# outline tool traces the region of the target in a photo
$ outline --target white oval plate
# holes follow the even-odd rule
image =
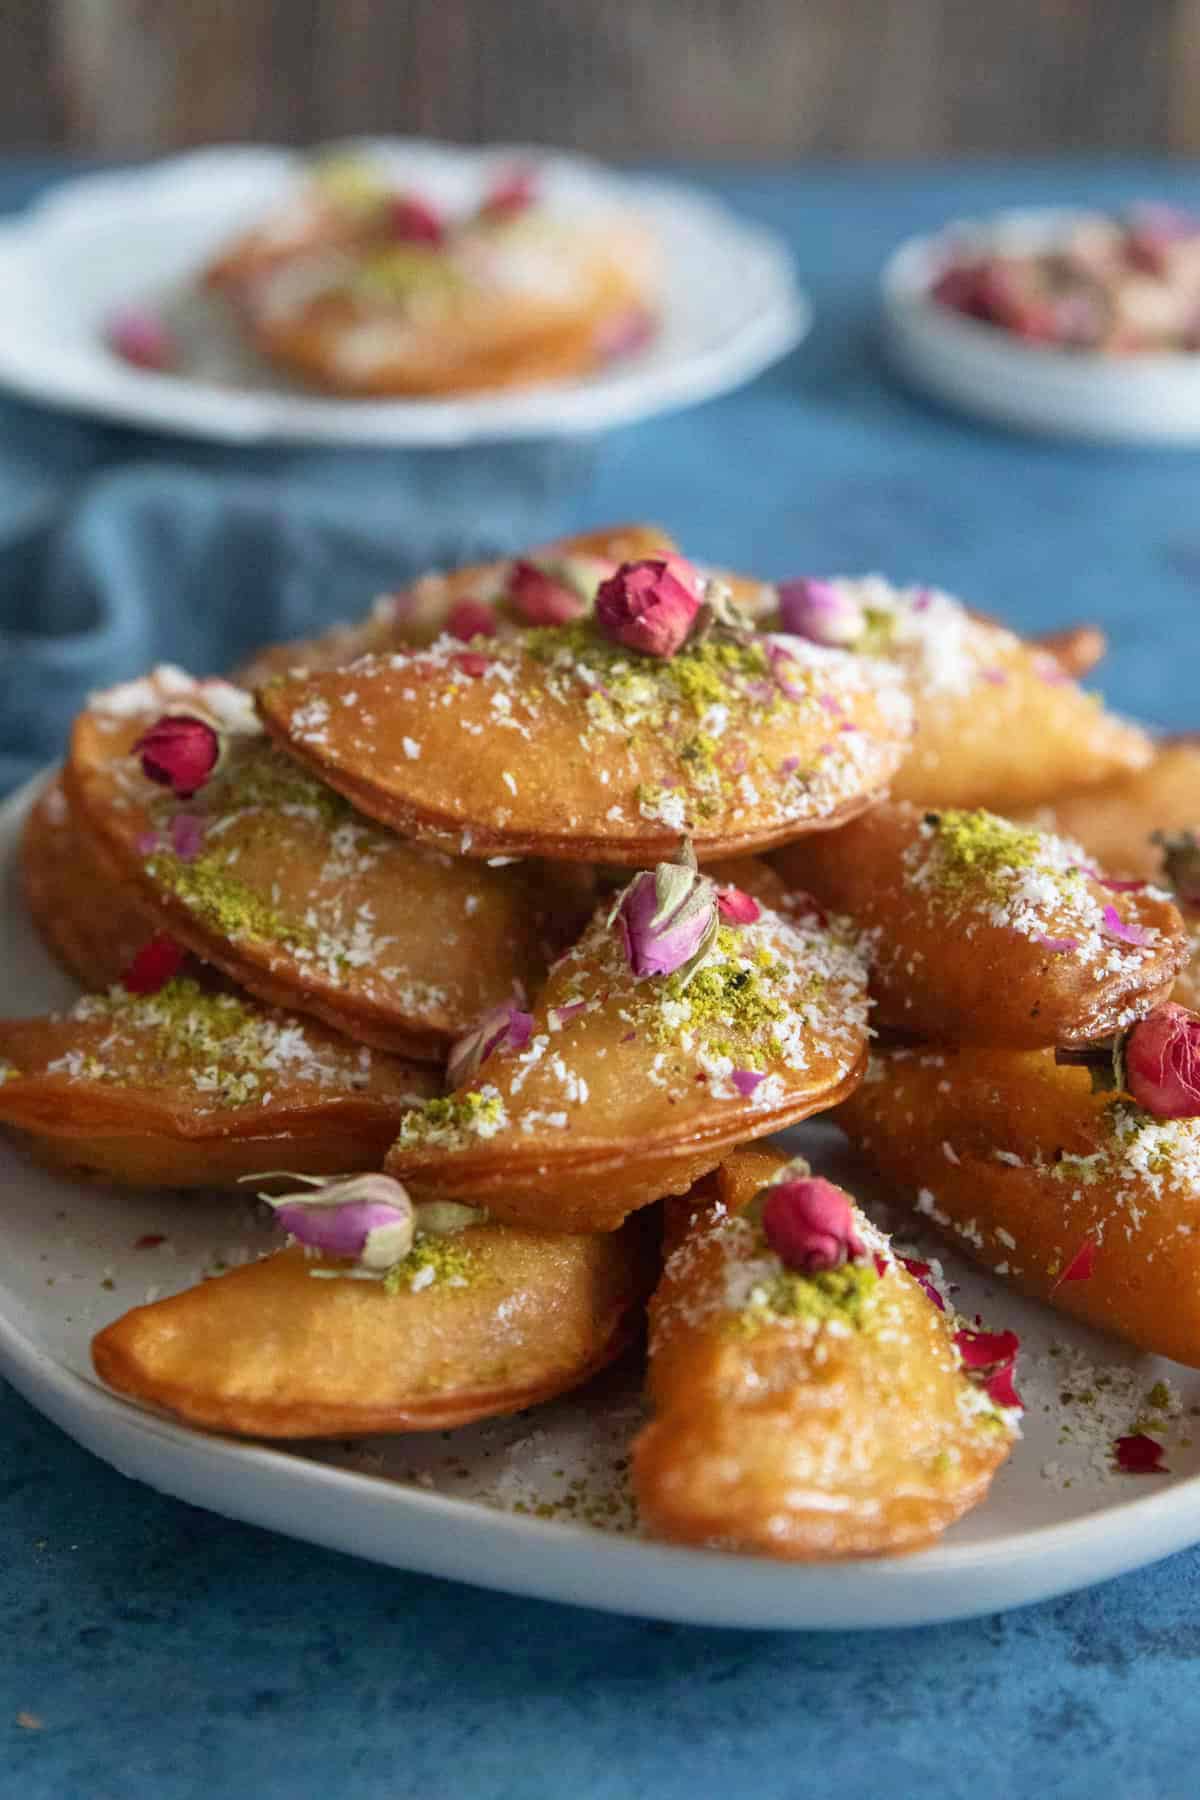
[[[0,1373],[76,1440],[133,1478],[216,1512],[383,1563],[508,1591],[638,1615],[712,1625],[815,1629],[909,1625],[985,1613],[1044,1598],[1126,1571],[1200,1539],[1200,1447],[1188,1446],[1190,1411],[1200,1410],[1200,1374],[1126,1350],[1013,1295],[951,1258],[944,1259],[961,1311],[1021,1332],[1018,1383],[1027,1404],[1025,1434],[985,1503],[932,1550],[896,1559],[807,1567],[657,1545],[632,1535],[630,1502],[618,1469],[640,1417],[636,1366],[613,1372],[579,1395],[506,1421],[388,1440],[272,1448],[192,1431],[126,1402],[101,1387],[91,1372],[88,1347],[93,1331],[135,1303],[189,1285],[205,1270],[268,1248],[272,1236],[242,1201],[224,1196],[125,1193],[51,1177],[0,1143]],[[0,810],[0,972],[6,1013],[35,1012],[67,1000],[73,989],[41,950],[20,902],[16,864],[18,833],[32,794],[28,789]],[[1165,1377],[1178,1394],[1180,1416],[1166,1435],[1171,1475],[1132,1478],[1112,1472],[1105,1451],[1112,1436],[1130,1429],[1146,1390]],[[830,1173],[848,1173],[837,1132],[815,1125],[791,1136]],[[1061,1395],[1089,1389],[1102,1397],[1098,1430],[1094,1407]],[[136,1248],[146,1233],[166,1236],[155,1248]]]
[[[899,369],[915,383],[961,410],[1036,432],[1095,441],[1188,447],[1200,444],[1200,354],[1153,352],[1118,358],[1027,343],[991,325],[962,316],[931,298],[931,290],[951,248],[1037,249],[1053,241],[1082,214],[1075,210],[1044,209],[1001,213],[990,219],[953,222],[936,235],[908,239],[889,258],[882,275],[885,328],[890,351]]]
[[[24,215],[0,227],[0,382],[35,400],[149,428],[235,442],[283,441],[384,446],[460,445],[476,441],[565,435],[607,428],[701,401],[745,382],[801,341],[812,315],[783,242],[698,193],[667,183],[619,180],[598,165],[565,154],[516,147],[473,150],[421,141],[383,139],[351,144],[446,205],[465,205],[495,169],[519,159],[536,162],[548,204],[581,214],[631,206],[644,217],[660,247],[664,271],[661,327],[651,345],[584,379],[507,392],[429,401],[336,400],[290,385],[242,352],[202,306],[195,307],[188,359],[196,375],[161,375],[130,368],[110,353],[102,340],[105,321],[122,304],[179,296],[219,246],[287,193],[303,161],[296,152],[242,146],[201,150],[137,170],[83,176],[58,188]]]

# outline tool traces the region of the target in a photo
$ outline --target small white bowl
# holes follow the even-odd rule
[[[952,406],[988,419],[1035,432],[1102,442],[1150,445],[1200,446],[1200,352],[1147,352],[1118,357],[1024,342],[1003,329],[963,316],[933,298],[932,287],[950,257],[978,250],[1034,250],[1046,247],[1088,214],[1077,211],[1045,209],[1002,213],[984,221],[956,221],[934,236],[907,239],[889,258],[881,277],[889,354],[905,376]]]

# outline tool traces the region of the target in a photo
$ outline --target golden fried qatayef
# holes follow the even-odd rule
[[[578,1386],[613,1360],[636,1333],[657,1263],[652,1236],[635,1220],[622,1233],[598,1236],[540,1233],[484,1223],[470,1226],[452,1240],[449,1270],[425,1285],[349,1279],[350,1267],[291,1248],[124,1315],[93,1339],[93,1361],[99,1377],[119,1392],[206,1429],[273,1438],[362,1435],[443,1429],[522,1410]]]
[[[839,1111],[838,1121],[884,1177],[916,1194],[917,1210],[962,1250],[1027,1293],[1151,1352],[1200,1367],[1200,1119],[1154,1119],[1121,1093],[1093,1092],[1088,1069],[1056,1064],[1053,1053],[966,1048],[932,1053],[879,1053],[863,1086]]]
[[[0,1022],[0,1125],[15,1131],[40,1162],[128,1185],[213,1188],[234,1185],[249,1173],[279,1167],[312,1175],[380,1161],[407,1111],[440,1091],[436,1070],[351,1043],[310,1020],[272,1011],[235,995],[204,990],[191,978],[177,976],[152,994],[135,995],[119,987],[83,999],[63,1015]]]
[[[89,836],[79,830],[69,808],[60,777],[56,774],[42,789],[28,815],[20,842],[22,883],[29,914],[44,944],[62,967],[86,989],[102,989],[117,981],[156,928],[133,882],[120,878],[101,860]]]
[[[366,812],[405,834],[471,856],[524,855],[643,866],[671,853],[681,834],[690,835],[703,862],[763,847],[852,818],[882,792],[906,752],[910,712],[894,668],[785,636],[693,637],[672,657],[647,656],[610,642],[590,616],[567,625],[527,630],[469,648],[446,636],[429,649],[365,658],[346,670],[278,680],[259,691],[259,709],[268,729],[290,754]]]
[[[1140,728],[1105,711],[1099,697],[1082,692],[1067,673],[1071,654],[1081,663],[1090,652],[1084,641],[1031,644],[935,588],[899,589],[877,576],[823,582],[847,615],[844,636],[859,653],[889,658],[903,674],[914,704],[916,729],[911,753],[891,785],[892,797],[926,805],[960,808],[985,807],[1009,816],[1073,790],[1087,788],[1146,766],[1153,753],[1150,740]]]
[[[668,1260],[652,1302],[648,1390],[655,1417],[634,1443],[633,1478],[641,1518],[651,1534],[678,1542],[809,1562],[910,1551],[927,1544],[982,1499],[1014,1440],[1013,1413],[996,1405],[963,1370],[952,1318],[937,1309],[856,1207],[850,1211],[865,1257],[818,1274],[794,1273],[770,1248],[752,1209],[757,1195],[786,1165],[782,1156],[754,1152],[734,1157],[693,1195],[668,1205]]]
[[[96,697],[75,725],[66,778],[73,811],[140,894],[165,930],[264,1001],[313,1014],[352,1038],[406,1055],[435,1061],[481,1010],[507,997],[542,968],[538,899],[529,871],[461,862],[382,831],[274,749],[258,728],[245,694],[220,682],[199,683],[168,669]],[[132,746],[164,712],[210,719],[224,734],[226,749],[217,773],[186,803],[146,778]]]
[[[532,549],[522,555],[423,575],[398,592],[381,596],[363,620],[335,626],[319,637],[265,648],[242,667],[235,678],[244,687],[257,687],[273,677],[302,669],[308,673],[346,666],[362,655],[429,645],[449,628],[467,644],[477,619],[483,622],[485,635],[514,632],[530,622],[517,603],[518,572],[532,565],[591,605],[599,582],[621,563],[677,551],[676,542],[658,526],[631,523],[577,534]],[[775,604],[774,590],[769,584],[723,570],[704,570],[728,587],[737,605],[751,620],[763,619]],[[475,615],[461,611],[464,602],[483,610]]]
[[[1053,799],[1034,815],[1035,822],[1075,838],[1106,868],[1116,873],[1156,880],[1161,873],[1161,848],[1151,834],[1200,829],[1200,737],[1190,734],[1164,739],[1155,745],[1152,761],[1142,770],[1079,793]]]
[[[206,287],[224,300],[258,354],[306,382],[339,394],[383,397],[466,393],[579,375],[610,359],[630,334],[652,330],[655,248],[639,218],[618,208],[578,216],[538,205],[531,191],[517,206],[486,206],[455,219],[396,189],[386,173],[362,162],[348,181],[344,157],[333,182],[322,173],[221,254],[206,272]],[[418,213],[424,224],[414,233],[411,222]]]
[[[929,811],[904,803],[885,803],[837,832],[813,836],[775,853],[775,868],[799,889],[808,890],[821,904],[851,916],[872,936],[873,1023],[879,1028],[927,1039],[1024,1047],[1087,1042],[1122,1028],[1166,997],[1189,950],[1182,920],[1162,890],[1108,885],[1080,846],[979,811]]]
[[[548,1229],[612,1230],[632,1211],[664,1195],[683,1193],[741,1140],[768,1135],[831,1105],[860,1080],[866,1045],[865,963],[855,935],[844,923],[790,918],[755,906],[756,918],[742,925],[722,925],[698,971],[634,978],[619,926],[602,908],[576,947],[559,960],[522,1026],[520,1047],[507,1036],[449,1098],[432,1102],[405,1121],[385,1167],[419,1194],[482,1203],[498,1218]]]

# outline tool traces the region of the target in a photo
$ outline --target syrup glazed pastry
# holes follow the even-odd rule
[[[75,726],[65,778],[73,812],[168,933],[264,1001],[312,1014],[360,1042],[435,1062],[480,1011],[506,997],[543,967],[537,901],[527,871],[465,864],[380,830],[274,750],[259,728],[247,695],[221,682],[198,682],[169,668],[96,697]]]
[[[648,1389],[655,1416],[634,1444],[633,1475],[641,1517],[654,1536],[804,1562],[909,1551],[927,1544],[982,1499],[1015,1440],[1018,1400],[1011,1383],[1012,1337],[960,1331],[893,1254],[888,1243],[841,1190],[776,1154],[735,1155],[701,1190],[668,1208],[668,1257],[652,1302]],[[963,1361],[1006,1360],[1000,1383],[970,1377]]]
[[[534,1406],[577,1386],[611,1362],[636,1334],[657,1263],[652,1235],[636,1220],[622,1232],[605,1236],[551,1235],[492,1224],[465,1208],[414,1208],[399,1184],[371,1175],[279,1203],[279,1217],[299,1244],[121,1317],[93,1339],[93,1359],[98,1376],[118,1391],[202,1428],[270,1438],[346,1436],[444,1429]]]
[[[914,749],[891,785],[893,797],[925,805],[959,808],[986,807],[1006,816],[1146,767],[1154,754],[1150,739],[1138,727],[1105,712],[1098,697],[1083,693],[1052,649],[1026,643],[1011,632],[973,614],[958,601],[930,587],[898,589],[875,576],[860,579],[798,580],[780,586],[780,624],[787,631],[891,661],[902,673],[915,705]],[[1061,656],[1070,657],[1069,640],[1057,640]]]
[[[792,637],[759,633],[739,614],[723,590],[677,556],[624,563],[598,590],[593,612],[570,623],[531,627],[468,649],[448,634],[426,650],[367,657],[345,670],[279,680],[260,690],[259,709],[268,729],[287,751],[365,812],[407,835],[474,857],[521,855],[644,866],[669,855],[685,832],[705,862],[766,846],[852,818],[883,791],[906,751],[911,713],[895,668]]]
[[[793,887],[810,892],[821,905],[850,915],[874,940],[871,982],[876,1027],[924,1039],[1018,1047],[1080,1044],[1121,1029],[1168,995],[1189,948],[1182,920],[1164,893],[1141,882],[1111,881],[1092,866],[1080,846],[979,811],[924,812],[906,803],[884,803],[840,831],[810,837],[775,854],[775,867]]]
[[[893,1052],[874,1057],[868,1079],[839,1113],[838,1121],[886,1179],[915,1191],[917,1210],[978,1261],[1038,1298],[1151,1352],[1200,1367],[1200,1118],[1200,1098],[1195,1078],[1200,1022],[1181,1008],[1166,1004],[1126,1034],[1111,1091],[1093,1091],[1088,1069],[1056,1063],[1053,1053],[962,1048],[932,1054]],[[1111,1045],[1095,1059],[1113,1069]]]
[[[1153,757],[1145,769],[1083,792],[1054,800],[1033,816],[1036,822],[1075,838],[1105,867],[1122,874],[1157,880],[1161,870],[1161,847],[1155,833],[1175,834],[1200,828],[1200,739],[1192,733],[1167,738],[1155,745]]]
[[[514,558],[464,566],[448,572],[426,574],[401,591],[379,597],[366,619],[336,626],[319,638],[270,647],[258,653],[236,676],[242,686],[257,687],[273,677],[301,669],[308,673],[346,666],[362,655],[428,645],[447,632],[465,644],[530,626],[568,623],[586,613],[594,602],[598,586],[624,562],[677,553],[676,541],[655,525],[635,524],[607,528],[562,539]],[[768,584],[724,570],[700,570],[728,587],[737,606],[753,620],[763,619],[775,606],[775,590]]]
[[[385,1166],[421,1195],[477,1201],[503,1220],[557,1230],[612,1230],[635,1208],[687,1189],[739,1142],[790,1126],[849,1093],[861,1077],[866,1049],[866,967],[854,933],[840,921],[792,920],[762,906],[741,889],[719,889],[684,861],[636,877],[611,906],[602,907],[576,947],[557,962],[530,1015],[510,1009],[484,1020],[450,1058],[452,1094],[407,1117]]]
[[[437,1072],[351,1043],[311,1021],[273,1012],[232,994],[206,991],[191,978],[170,972],[184,961],[180,949],[161,938],[147,945],[125,976],[128,985],[82,999],[64,1015],[0,1022],[0,1124],[17,1133],[39,1162],[135,1187],[211,1188],[232,1185],[258,1169],[282,1166],[307,1174],[333,1174],[360,1159],[380,1160],[408,1110],[439,1092]]]
[[[117,982],[155,928],[134,883],[119,878],[106,866],[72,817],[58,774],[45,785],[27,816],[21,842],[21,869],[24,894],[30,916],[45,946],[64,969],[86,989],[101,990]]]
[[[644,344],[654,334],[654,251],[638,219],[619,211],[574,218],[540,203],[535,169],[506,170],[469,211],[454,218],[422,195],[397,189],[382,168],[345,157],[317,165],[311,181],[276,214],[233,244],[207,271],[206,286],[227,303],[237,324],[260,355],[308,384],[349,396],[434,396],[512,387],[583,374]]]

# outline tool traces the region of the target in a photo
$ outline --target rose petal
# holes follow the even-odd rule
[[[1054,1283],[1050,1293],[1056,1292],[1059,1287],[1065,1284],[1089,1280],[1094,1271],[1097,1249],[1095,1241],[1086,1236],[1081,1245],[1061,1272]]]
[[[905,1269],[917,1282],[931,1302],[941,1311],[945,1311],[946,1303],[933,1281],[931,1263],[901,1256],[897,1259]]]
[[[1102,912],[1104,934],[1110,937],[1137,947],[1144,947],[1153,941],[1154,934],[1151,929],[1133,924],[1126,924],[1112,905],[1106,905]]]
[[[1018,1352],[1020,1340],[1013,1331],[987,1332],[964,1328],[955,1333],[955,1342],[960,1352],[964,1367],[974,1370],[1010,1365]]]
[[[756,923],[761,918],[761,909],[758,902],[752,896],[733,886],[717,890],[716,899],[718,910],[722,919],[729,923],[740,925]]]
[[[474,598],[464,597],[453,604],[447,617],[446,628],[450,635],[464,642],[469,642],[476,637],[492,637],[497,633],[498,623],[492,608]]]
[[[1116,1438],[1113,1444],[1113,1455],[1117,1466],[1122,1472],[1139,1474],[1144,1473],[1170,1473],[1162,1460],[1165,1453],[1163,1445],[1146,1434],[1136,1433]]]
[[[492,666],[492,659],[485,654],[474,652],[456,652],[450,658],[451,664],[472,679],[478,679],[485,675]]]
[[[1040,933],[1034,935],[1033,941],[1041,946],[1055,953],[1068,953],[1079,949],[1079,939],[1072,937],[1055,938]]]
[[[740,1095],[747,1098],[753,1095],[766,1077],[762,1072],[746,1069],[735,1069],[732,1073],[730,1079]]]
[[[122,984],[129,993],[140,996],[152,995],[158,992],[179,973],[186,960],[187,951],[167,935],[157,935],[148,941],[137,953],[122,977]]]
[[[194,861],[202,849],[207,821],[200,815],[181,813],[173,816],[168,827],[172,850],[181,861],[188,863]]]
[[[1013,1367],[1009,1365],[999,1369],[986,1380],[984,1389],[992,1403],[1001,1408],[1023,1409],[1024,1405],[1015,1387]]]

